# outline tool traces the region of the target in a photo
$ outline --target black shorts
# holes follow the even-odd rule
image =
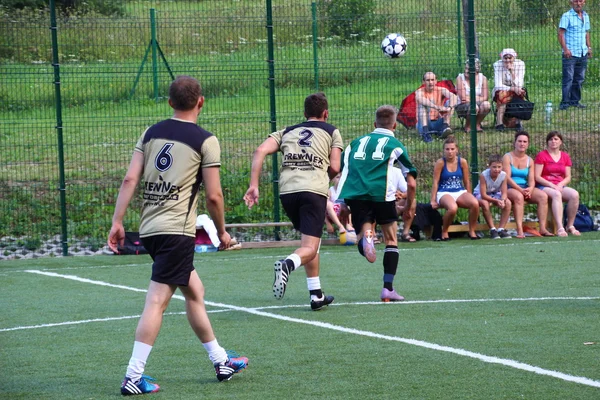
[[[152,268],[152,275],[151,280],[159,283],[182,286],[187,286],[189,282],[191,272],[195,269],[193,265],[195,242],[195,238],[182,235],[156,235],[142,238],[141,239],[143,244],[146,249],[154,261]]]
[[[398,216],[395,205],[395,201],[383,202],[376,202],[365,200],[361,200],[345,199],[345,203],[349,206],[351,214],[352,224],[354,227],[357,234],[361,232],[363,224],[368,222],[372,223],[376,222],[381,225],[384,225],[398,220]]]
[[[282,194],[280,197],[281,202],[284,209],[295,229],[306,235],[321,238],[325,219],[327,200],[325,196],[310,192],[296,192],[298,193]]]

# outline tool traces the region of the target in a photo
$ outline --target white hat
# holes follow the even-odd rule
[[[500,58],[502,58],[506,55],[512,55],[515,59],[517,56],[517,54],[515,50],[511,48],[505,48],[507,49],[503,49],[500,54]]]

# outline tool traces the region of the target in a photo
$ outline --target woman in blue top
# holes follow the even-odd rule
[[[477,200],[472,194],[468,164],[467,160],[458,156],[458,147],[454,137],[450,136],[444,142],[444,157],[438,160],[434,167],[433,178],[433,182],[431,194],[431,204],[434,209],[442,208],[447,209],[443,217],[442,236],[443,241],[449,240],[448,228],[453,221],[456,215],[458,207],[468,209],[469,211],[469,237],[474,240],[479,239],[475,231],[475,227],[479,214],[479,205]]]
[[[535,187],[534,168],[534,161],[526,154],[529,144],[529,134],[524,131],[518,131],[515,135],[514,146],[514,150],[508,153],[503,156],[503,169],[507,176],[508,186],[508,197],[513,205],[513,212],[517,229],[517,238],[524,238],[523,226],[524,202],[537,204],[537,214],[539,222],[539,233],[543,236],[555,236],[546,229],[546,222],[548,210],[548,197],[545,192]]]

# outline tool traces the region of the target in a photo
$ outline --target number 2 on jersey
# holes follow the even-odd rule
[[[383,151],[384,148],[390,139],[386,137],[382,137],[377,140],[377,145],[374,152],[371,155],[371,159],[376,160],[383,160],[385,155]],[[367,155],[365,151],[370,140],[371,140],[371,136],[366,136],[361,138],[359,142],[360,144],[353,157],[354,159],[365,160]]]

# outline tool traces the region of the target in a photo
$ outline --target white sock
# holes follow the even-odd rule
[[[321,289],[320,279],[317,275],[317,277],[307,278],[307,286],[309,291]]]
[[[135,340],[132,354],[127,369],[126,376],[135,382],[139,381],[144,371],[147,360],[152,349],[152,346]]]
[[[286,258],[289,259],[293,261],[294,265],[294,269],[296,269],[300,267],[301,265],[301,260],[300,256],[295,253],[293,253]]]
[[[210,359],[213,364],[220,363],[225,363],[228,358],[227,354],[224,348],[219,345],[217,339],[214,340],[203,344],[203,345],[207,352]]]

